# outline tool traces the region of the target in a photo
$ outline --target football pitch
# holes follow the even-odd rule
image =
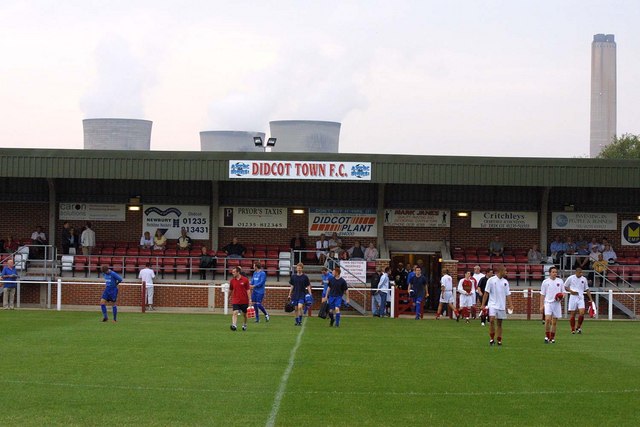
[[[204,425],[281,426],[374,425],[637,425],[640,394],[640,324],[632,322],[585,321],[583,335],[570,335],[568,321],[561,321],[555,344],[544,345],[544,328],[539,321],[506,320],[503,347],[488,347],[488,330],[476,321],[468,325],[451,321],[343,317],[340,329],[329,328],[327,320],[306,317],[303,327],[295,327],[293,316],[272,316],[270,323],[250,324],[247,332],[229,330],[230,316],[194,314],[120,313],[118,323],[100,323],[100,312],[24,311],[0,311],[0,345],[2,405],[0,425]]]

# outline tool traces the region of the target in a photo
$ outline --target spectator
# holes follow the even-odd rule
[[[80,240],[78,235],[74,227],[69,228],[69,254],[77,255],[80,244]]]
[[[66,220],[63,224],[63,228],[62,228],[60,236],[61,248],[63,254],[69,254],[71,234],[70,233],[70,223]]]
[[[328,245],[329,247],[329,251],[334,254],[338,257],[340,256],[341,252],[343,252],[342,245],[342,241],[338,236],[336,232],[333,232],[333,233],[330,240]]]
[[[155,310],[153,306],[154,288],[153,280],[154,280],[156,276],[154,271],[151,268],[151,263],[146,261],[145,268],[141,269],[139,273],[138,277],[141,281],[145,283],[146,291],[146,299],[147,309],[151,311]]]
[[[300,251],[304,251],[306,248],[306,243],[304,239],[300,235],[300,233],[296,233],[294,237],[290,240],[290,247],[294,254],[294,259],[296,263],[301,262],[304,254]]]
[[[43,245],[47,245],[47,241],[45,233],[43,231],[43,227],[38,226],[36,230],[32,233],[31,238],[32,243],[35,247],[31,248],[34,258],[39,258],[44,256],[44,250]]]
[[[490,242],[489,247],[489,255],[496,256],[502,256],[504,251],[504,243],[501,241],[499,236],[495,236],[493,241]]]
[[[602,238],[602,244],[601,242],[600,249],[603,253],[606,246],[606,245],[610,245],[610,244],[607,238],[605,237]],[[611,248],[613,249],[612,245]]]
[[[152,248],[154,244],[154,240],[151,236],[149,231],[145,231],[143,235],[140,239],[140,243],[139,245],[141,249],[150,249]]]
[[[237,237],[233,237],[232,242],[225,246],[223,250],[227,255],[227,257],[232,258],[242,258],[246,250],[244,246],[239,243]]]
[[[403,290],[407,290],[407,281],[408,271],[404,269],[404,265],[402,262],[398,262],[392,274],[393,274],[394,281],[397,288]]]
[[[602,255],[603,259],[606,261],[610,264],[614,264],[617,260],[617,256],[610,244],[606,243],[603,250]]]
[[[192,243],[192,239],[187,235],[187,231],[183,226],[181,229],[181,235],[178,239],[178,244],[177,242],[178,249],[186,250],[191,249]]]
[[[15,268],[15,264],[13,259],[9,259],[6,264],[1,273],[3,282],[2,285],[4,289],[3,296],[3,309],[14,309],[14,303],[17,285],[16,281],[19,277]]]
[[[382,274],[382,270],[380,268],[376,268],[376,270],[371,279],[371,287],[372,291],[371,310],[374,317],[378,315],[381,300],[378,290],[377,292],[379,282],[381,278]]]
[[[576,267],[583,269],[588,269],[589,263],[590,261],[589,252],[587,248],[587,243],[583,242],[578,248],[576,255]]]
[[[381,276],[378,284],[377,293],[380,298],[378,313],[377,317],[381,318],[386,317],[386,307],[387,299],[389,294],[390,286],[389,273],[390,275],[390,267],[386,266],[384,272]]]
[[[17,251],[19,246],[17,240],[16,242],[13,236],[9,236],[5,242],[4,243],[4,247],[7,252],[12,253],[16,251]]]
[[[589,260],[592,264],[599,260],[601,256],[601,252],[599,250],[599,245],[594,245],[591,247],[591,251],[589,254]]]
[[[324,233],[320,235],[320,239],[316,242],[316,256],[318,260],[321,264],[324,264],[327,256],[329,246],[329,242],[327,241]]]
[[[162,233],[160,229],[157,229],[154,236],[154,244],[153,249],[156,250],[160,251],[164,250],[166,246],[167,240],[163,233]]]
[[[376,261],[379,255],[378,251],[375,247],[373,242],[370,242],[368,246],[365,250],[364,255],[366,261]]]
[[[564,257],[565,261],[564,265],[564,269],[571,269],[577,252],[577,247],[571,236],[567,236],[565,243],[565,252]]]
[[[600,243],[598,242],[596,237],[593,237],[589,243],[588,246],[589,251],[593,251],[591,250],[595,247],[596,248],[596,252],[601,252],[602,249]]]
[[[554,263],[559,263],[561,259],[565,252],[566,248],[565,243],[562,241],[560,236],[556,236],[554,241],[550,245],[550,255],[553,259]]]
[[[212,268],[214,261],[213,257],[208,254],[207,248],[204,245],[201,249],[200,262],[199,261],[200,280],[206,280],[207,270]]]
[[[350,259],[359,260],[364,260],[365,256],[364,251],[361,245],[360,241],[356,240],[353,247],[352,247],[347,251]]]
[[[96,244],[96,239],[95,232],[91,229],[92,225],[91,222],[87,222],[84,230],[81,235],[80,241],[82,248],[83,255],[87,256],[91,255]]]
[[[588,243],[582,234],[579,234],[575,242],[576,246],[578,249],[583,245],[588,249]]]
[[[529,250],[527,254],[528,262],[530,264],[541,264],[542,262],[542,255],[540,251],[538,250],[538,246],[537,244],[533,244],[531,248]]]

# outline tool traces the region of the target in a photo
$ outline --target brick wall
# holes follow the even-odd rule
[[[44,202],[24,202],[6,203],[4,202],[0,204],[0,239],[5,239],[11,236],[20,241],[30,239],[31,234],[35,231],[37,226],[42,226],[48,239],[50,235],[48,228],[48,203]]]

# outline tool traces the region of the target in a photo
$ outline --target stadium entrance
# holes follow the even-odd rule
[[[422,269],[422,274],[426,276],[429,284],[428,288],[430,296],[425,306],[425,310],[433,311],[437,310],[438,298],[440,292],[441,262],[441,254],[437,252],[390,252],[391,264],[391,269],[394,270],[401,262],[408,270],[410,266],[420,265]]]

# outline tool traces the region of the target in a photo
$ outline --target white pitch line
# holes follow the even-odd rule
[[[304,321],[300,330],[297,336],[295,344],[291,351],[289,361],[281,379],[279,387],[275,397],[270,415],[266,423],[266,427],[273,427],[276,421],[282,399],[285,393],[289,377],[294,365],[296,352],[300,345],[302,336],[306,326],[307,321]]]

